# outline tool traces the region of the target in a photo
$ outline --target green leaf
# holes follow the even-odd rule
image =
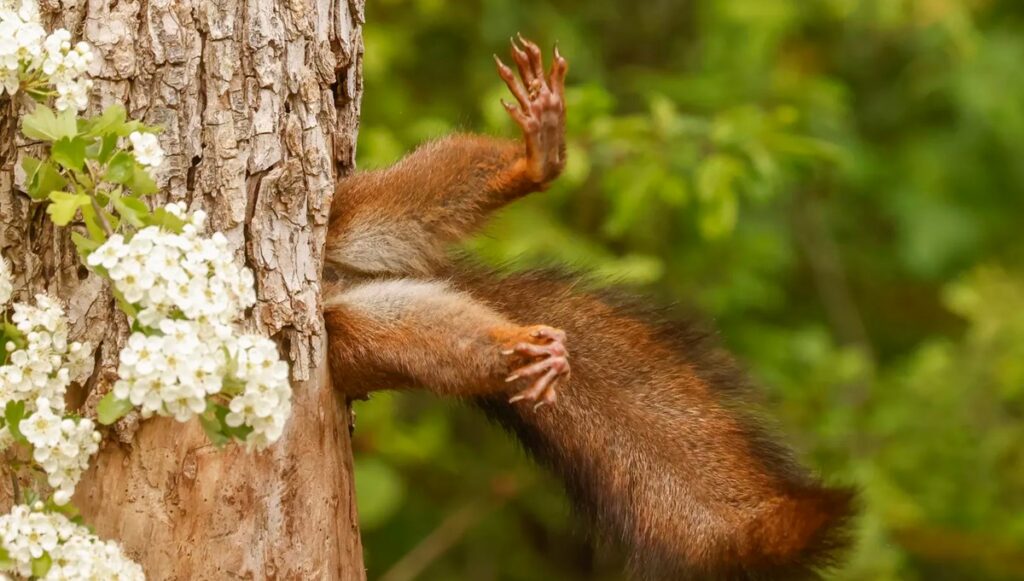
[[[0,570],[6,571],[10,570],[14,567],[14,563],[10,556],[8,551],[0,545]]]
[[[58,505],[53,499],[53,495],[45,502],[45,510],[48,512],[61,514],[70,520],[79,516],[80,512],[71,502],[64,505]]]
[[[118,303],[119,308],[132,319],[137,319],[138,311],[135,306],[128,302],[120,291],[115,288],[111,288],[111,292],[114,296]]]
[[[716,154],[709,157],[705,163],[699,168],[697,178],[697,191],[701,206],[699,224],[702,234],[708,239],[717,239],[729,234],[735,229],[739,205],[734,182],[743,174],[743,165],[735,158],[725,154]]]
[[[135,171],[136,163],[134,157],[129,153],[122,151],[118,151],[108,162],[105,180],[118,184],[126,184],[131,180]]]
[[[33,576],[37,578],[41,578],[45,576],[52,566],[52,560],[48,552],[44,552],[40,557],[32,560],[31,567]]]
[[[79,137],[71,138],[64,137],[56,141],[51,148],[51,153],[52,159],[65,168],[73,170],[79,170],[83,167],[85,159],[87,141]]]
[[[140,228],[146,225],[145,219],[149,217],[150,213],[148,206],[136,197],[132,196],[117,196],[112,198],[114,206],[123,220],[135,227]]]
[[[76,184],[75,189],[77,193],[89,193],[95,191],[95,184],[91,176],[87,172],[83,171],[84,168],[72,169],[73,176],[73,180]]]
[[[104,425],[111,425],[123,417],[135,407],[129,401],[116,398],[113,392],[108,392],[100,401],[97,407],[97,418],[100,423]]]
[[[181,233],[186,222],[163,208],[157,208],[146,221],[148,225],[153,225],[158,226],[165,230],[175,233]]]
[[[86,237],[77,232],[72,232],[71,237],[75,245],[81,260],[84,264],[86,258],[97,248],[100,246],[104,238],[100,232],[101,238],[95,240]]]
[[[226,417],[229,412],[227,407],[217,404],[214,408],[215,415],[220,424],[220,432],[228,437],[236,439],[240,441],[244,440],[253,430],[253,428],[244,424],[237,427],[230,426],[226,421]]]
[[[46,209],[47,214],[49,214],[54,223],[59,226],[65,226],[72,220],[80,207],[88,205],[91,202],[89,196],[84,194],[74,194],[58,191],[49,193],[49,197],[51,203]]]
[[[158,187],[146,168],[137,163],[133,155],[124,151],[118,151],[109,161],[105,176],[109,182],[125,185],[133,191],[136,195],[141,196],[149,195],[158,191]]]
[[[122,133],[126,128],[126,121],[127,115],[123,106],[119,104],[114,104],[106,108],[100,116],[89,120],[83,124],[83,135],[87,137],[96,137],[112,135],[116,138],[118,136],[128,135],[130,131]]]
[[[42,160],[29,156],[24,156],[22,160],[22,168],[27,177],[26,183],[30,183],[34,179],[39,168],[43,164]]]
[[[95,159],[101,163],[107,163],[117,148],[118,135],[112,133],[103,136],[92,144],[87,150],[87,155],[91,158]]]
[[[216,447],[221,447],[227,444],[231,439],[222,432],[222,424],[216,416],[209,406],[206,411],[199,417],[202,427],[210,440]],[[222,406],[214,406],[217,407],[224,407]]]
[[[104,229],[95,210],[91,204],[81,207],[81,209],[86,227],[92,240],[97,241],[106,241],[106,234]]]
[[[135,168],[131,178],[126,185],[137,195],[142,196],[149,195],[158,191],[157,185],[147,170],[143,167],[137,165]]]
[[[16,326],[5,320],[3,324],[3,334],[5,337],[5,342],[13,342],[17,348],[24,348],[27,344],[27,340],[21,332]]]
[[[62,190],[66,185],[66,181],[52,162],[48,160],[44,161],[29,157],[24,157],[22,164],[28,178],[26,182],[28,193],[33,200],[41,201],[47,198],[50,192]]]
[[[733,190],[735,180],[743,173],[743,166],[735,157],[725,154],[715,154],[708,157],[706,161],[698,168],[697,183],[697,190],[700,200],[704,202],[712,201],[717,197],[731,197],[735,195]]]
[[[70,108],[60,113],[56,114],[46,106],[36,105],[32,112],[22,118],[22,131],[24,135],[32,139],[53,142],[65,137],[74,137],[78,133],[76,117],[76,112]]]
[[[7,425],[12,435],[17,441],[26,442],[27,440],[20,430],[20,423],[25,416],[25,401],[9,401],[6,406],[4,412],[4,417]]]

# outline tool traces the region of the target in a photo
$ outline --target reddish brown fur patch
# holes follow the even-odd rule
[[[746,411],[742,398],[746,382],[726,356],[689,329],[662,325],[615,301],[573,292],[571,284],[549,274],[515,276],[499,279],[492,274],[456,276],[457,286],[518,322],[539,319],[564,328],[571,339],[574,378],[560,390],[558,405],[538,412],[510,407],[495,398],[479,401],[484,410],[518,435],[529,451],[563,477],[579,511],[598,529],[597,535],[630,546],[632,567],[639,577],[653,579],[789,579],[814,577],[815,567],[829,564],[829,557],[844,544],[843,524],[852,513],[850,491],[824,487],[793,460]]]
[[[445,396],[467,397],[495,393],[506,397],[524,382],[509,383],[505,380],[513,370],[529,362],[529,358],[506,354],[518,344],[538,341],[531,334],[537,327],[515,325],[491,309],[443,283],[402,279],[368,280],[351,286],[325,285],[325,322],[329,332],[330,361],[336,384],[348,394],[358,396],[374,390],[401,387],[418,387]]]
[[[339,182],[332,204],[327,247],[328,260],[336,266],[367,274],[427,274],[445,262],[444,244],[458,240],[478,228],[490,213],[509,202],[540,188],[528,175],[524,145],[519,142],[472,135],[454,135],[423,145],[391,168],[356,174]]]

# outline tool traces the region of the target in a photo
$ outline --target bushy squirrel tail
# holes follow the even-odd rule
[[[835,559],[849,544],[848,523],[854,512],[854,492],[844,488],[831,488],[820,485],[806,485],[801,489],[795,490],[773,502],[773,506],[749,524],[743,538],[737,571],[731,573],[726,566],[724,572],[738,578],[796,579],[816,577],[816,571],[835,564]]]
[[[571,381],[560,387],[557,403],[534,411],[530,406],[509,406],[503,398],[481,398],[477,403],[493,418],[517,435],[529,452],[564,480],[571,500],[597,538],[626,547],[634,576],[643,579],[812,579],[849,544],[845,526],[854,512],[854,494],[850,489],[826,486],[795,461],[790,453],[753,415],[746,381],[729,357],[692,326],[664,323],[652,312],[609,297],[578,292],[573,282],[544,272],[505,277],[464,275],[456,284],[521,324],[542,320],[566,331],[572,366]]]

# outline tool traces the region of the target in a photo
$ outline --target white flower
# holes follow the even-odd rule
[[[70,501],[72,494],[70,491],[63,490],[59,490],[55,492],[53,497],[56,504],[61,506],[65,505]]]
[[[163,335],[146,336],[142,333],[134,333],[121,353],[119,371],[120,379],[115,385],[115,397],[129,400],[133,405],[140,406],[144,416],[157,415],[173,416],[180,421],[187,421],[207,408],[206,396],[220,391],[223,377],[226,372],[226,359],[219,341],[211,339],[201,324],[193,321],[164,319],[158,325]]]
[[[24,79],[36,84],[40,80],[53,86],[57,95],[55,105],[60,111],[69,108],[84,109],[88,102],[88,91],[93,83],[86,76],[86,72],[94,57],[88,44],[80,42],[72,47],[71,34],[66,30],[60,28],[48,36],[40,23],[38,8],[33,0],[25,0],[21,2],[0,2],[0,90],[13,94],[18,91]]]
[[[12,342],[7,347],[9,355],[6,365],[0,366],[0,410],[11,401],[24,401],[28,411],[36,410],[36,401],[42,397],[57,412],[64,410],[64,394],[71,381],[82,381],[91,374],[93,365],[91,347],[86,344],[68,341],[68,324],[60,304],[41,293],[35,297],[35,305],[20,303],[14,305],[11,320],[25,339],[27,344],[20,348]]]
[[[57,445],[61,437],[60,417],[54,415],[46,398],[40,398],[37,402],[37,411],[26,418],[21,424],[20,428],[23,434],[35,448],[51,448]]]
[[[291,396],[287,364],[280,360],[275,343],[259,336],[238,335],[233,323],[256,301],[253,272],[237,264],[228,239],[218,232],[207,238],[199,234],[207,216],[200,210],[189,216],[182,202],[165,205],[165,211],[186,221],[181,233],[169,232],[153,225],[138,231],[129,239],[114,234],[86,259],[90,267],[104,269],[123,298],[137,309],[136,323],[142,327],[130,336],[120,355],[119,379],[114,386],[114,396],[138,407],[143,418],[159,415],[186,421],[208,410],[208,397],[220,393],[229,383],[230,413],[226,419],[233,427],[244,426],[251,428],[246,441],[248,448],[262,449],[279,438],[291,409]],[[131,136],[137,155],[156,140],[151,134],[139,134]]]
[[[5,259],[0,256],[0,306],[5,305],[10,299],[13,293],[13,287],[10,270]]]
[[[104,541],[83,526],[74,524],[60,513],[41,512],[41,508],[17,505],[9,513],[0,517],[0,544],[7,552],[12,563],[13,573],[22,578],[32,577],[32,560],[47,553],[53,563],[43,580],[90,580],[94,579],[132,581],[140,581],[145,578],[141,567],[127,558],[116,543]]]
[[[87,419],[58,418],[56,434],[49,433],[47,440],[40,437],[33,438],[23,431],[33,446],[33,459],[46,472],[48,483],[55,491],[55,501],[59,504],[66,503],[88,465],[90,459],[98,450],[99,432],[95,430],[93,422]],[[41,406],[39,411],[22,423],[23,428],[37,416],[47,414]]]
[[[143,133],[135,131],[128,135],[133,147],[136,160],[142,165],[155,168],[161,165],[164,157],[164,153],[155,134],[149,133]]]
[[[32,459],[47,475],[48,484],[59,493],[58,499],[69,498],[90,458],[98,449],[99,433],[95,431],[91,419],[74,420],[63,417],[65,391],[72,381],[80,381],[91,375],[93,364],[91,349],[87,344],[68,341],[68,324],[60,304],[44,295],[36,295],[34,305],[15,303],[11,319],[26,343],[20,348],[12,342],[6,345],[9,355],[6,365],[0,366],[0,410],[13,401],[24,401],[27,415],[20,422],[20,430],[32,446]],[[0,434],[0,448],[9,446],[11,435],[5,427]]]
[[[227,344],[235,365],[234,378],[244,383],[244,390],[229,402],[229,413],[224,420],[232,427],[245,425],[254,429],[246,438],[247,448],[262,450],[280,438],[291,409],[291,390],[288,378],[288,366],[279,357],[276,345],[269,339],[254,335],[243,335]]]
[[[243,310],[255,303],[252,272],[236,264],[227,239],[222,236],[202,237],[197,233],[204,217],[200,214],[192,217],[182,234],[170,233],[153,226],[140,230],[128,241],[116,234],[88,256],[87,263],[92,267],[105,269],[124,298],[139,308],[139,321],[147,327],[156,327],[162,319],[184,316],[192,320],[227,324],[236,320]],[[170,204],[165,208],[172,213],[182,213],[180,204]]]
[[[92,80],[88,79],[84,79],[76,81],[62,81],[54,84],[58,94],[57,98],[54,103],[56,109],[62,111],[70,109],[84,110],[88,105],[88,92],[92,85]]]

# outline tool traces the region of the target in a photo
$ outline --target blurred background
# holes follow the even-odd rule
[[[468,249],[489,262],[528,266],[564,262],[672,303],[697,307],[720,329],[722,340],[750,370],[764,393],[767,407],[804,460],[818,471],[861,487],[865,512],[857,525],[858,548],[834,579],[1024,579],[1024,95],[1024,1],[1006,0],[372,0],[367,8],[364,109],[358,156],[361,168],[385,167],[422,141],[456,130],[516,135],[498,100],[505,95],[490,54],[507,55],[508,35],[520,31],[549,49],[556,39],[569,61],[569,168],[550,191],[508,207]],[[422,395],[385,393],[357,405],[356,458],[360,517],[370,578],[450,580],[620,579],[618,558],[607,549],[589,549],[570,515],[559,484],[532,465],[511,439],[472,410]]]

